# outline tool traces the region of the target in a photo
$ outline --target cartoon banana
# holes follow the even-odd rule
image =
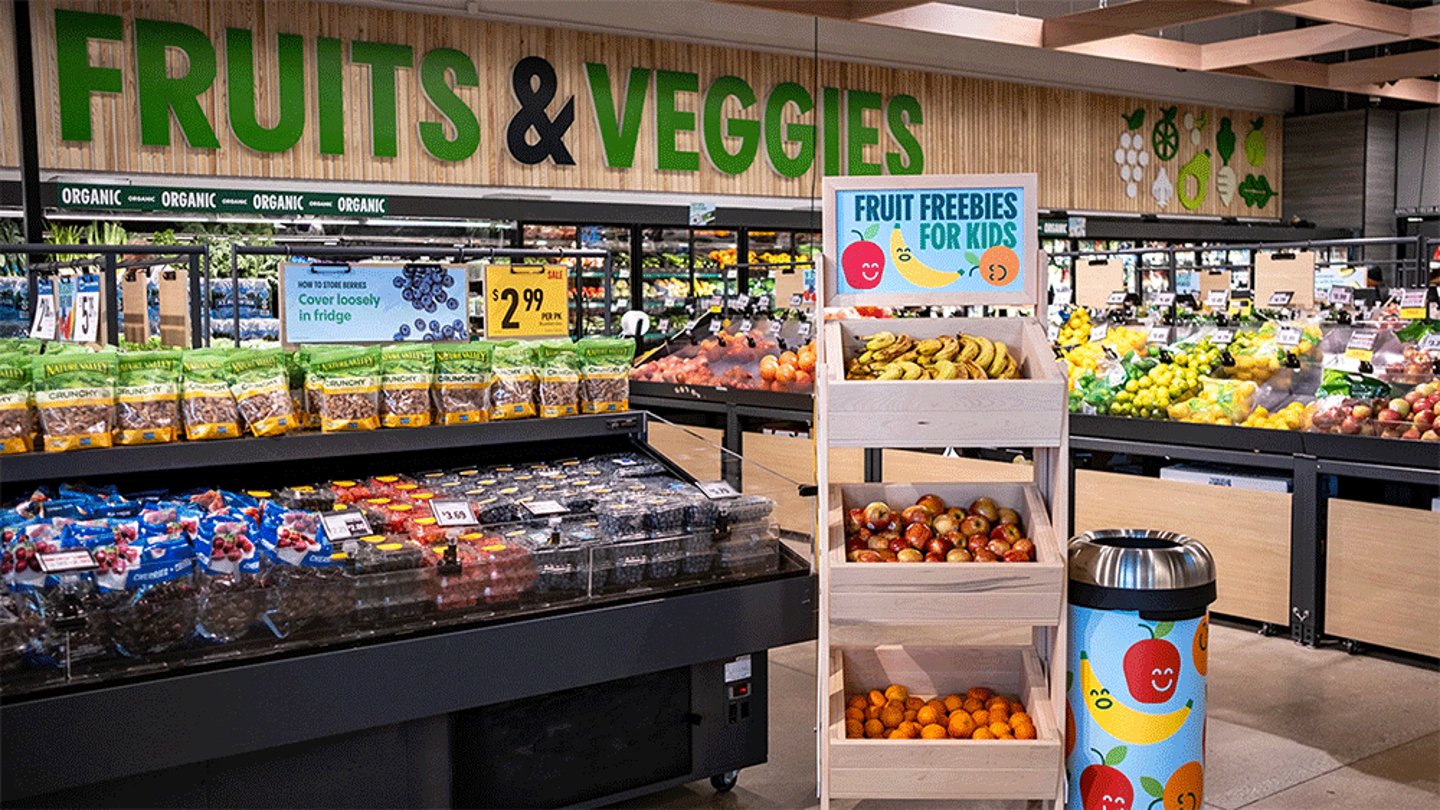
[[[913,253],[906,243],[898,223],[892,231],[890,242],[890,251],[898,270],[905,279],[919,287],[932,288],[943,287],[955,281],[960,275],[958,271],[942,271],[934,269],[915,259]]]
[[[1005,368],[1010,358],[1007,346],[1002,342],[994,341],[994,357],[991,363],[987,368],[987,372],[991,378],[995,378],[1000,377]]]
[[[1193,701],[1187,701],[1185,706],[1170,713],[1157,715],[1139,712],[1124,705],[1100,684],[1094,673],[1086,652],[1082,650],[1080,656],[1080,671],[1082,692],[1088,711],[1097,724],[1108,734],[1123,742],[1140,745],[1154,745],[1171,737],[1183,726],[1191,712]]]

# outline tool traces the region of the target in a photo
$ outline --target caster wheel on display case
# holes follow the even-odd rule
[[[739,771],[735,770],[722,774],[712,776],[710,780],[712,785],[716,792],[723,793],[730,791],[735,787],[738,781],[738,775]]]
[[[1273,637],[1279,634],[1279,629],[1274,625],[1270,623],[1262,623],[1258,631],[1259,634],[1264,637]]]
[[[1363,653],[1363,645],[1358,641],[1346,639],[1341,641],[1341,646],[1349,655],[1357,655]]]

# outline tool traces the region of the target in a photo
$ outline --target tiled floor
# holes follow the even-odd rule
[[[1432,810],[1440,806],[1440,672],[1331,649],[1305,649],[1283,638],[1264,638],[1250,630],[1217,626],[1212,629],[1209,740],[1206,777],[1206,807],[1218,810],[1294,808],[1374,808],[1388,810]],[[770,762],[741,772],[737,788],[727,794],[715,794],[707,782],[688,785],[631,802],[626,807],[802,808],[815,806],[814,644],[802,644],[772,652],[770,659]],[[874,810],[914,806],[911,802],[835,802],[836,807]]]

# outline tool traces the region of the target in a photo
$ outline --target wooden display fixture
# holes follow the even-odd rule
[[[1058,794],[1062,764],[1062,742],[1044,668],[1036,651],[1023,647],[946,647],[889,645],[878,647],[837,647],[830,650],[827,743],[830,749],[829,785],[831,798],[869,798],[958,800],[969,799],[1052,799]],[[849,739],[845,733],[844,707],[847,695],[882,689],[893,683],[906,686],[915,695],[930,699],[981,685],[1019,698],[1036,724],[1036,740],[929,740]]]
[[[1039,320],[1033,317],[862,318],[842,308],[868,306],[1014,306],[1046,312],[1046,263],[1036,244],[1035,175],[826,178],[824,196],[824,251],[816,277],[822,338],[817,351],[815,422],[819,602],[818,661],[820,800],[877,798],[956,803],[974,800],[1041,800],[1051,807],[1064,806],[1063,741],[1065,693],[1068,414],[1065,382]],[[1031,563],[851,563],[844,558],[844,509],[879,499],[902,509],[927,491],[963,507],[984,494],[1020,512],[1038,557]],[[1036,723],[1037,740],[848,740],[844,726],[844,695],[892,683],[936,697],[978,685],[1017,693]],[[864,338],[886,330],[921,339],[965,333],[1004,342],[1019,364],[1020,380],[845,380],[847,359],[863,351]],[[837,479],[852,448],[895,449],[948,447],[1031,448],[1030,480],[1001,482],[982,467],[945,468],[937,455],[931,474],[916,484],[852,484]],[[1012,215],[1003,227],[1021,236],[1009,254],[996,248],[997,218]],[[935,647],[906,644],[918,634],[955,640],[956,646]],[[1003,628],[1005,647],[962,646]],[[992,206],[996,193],[1020,201],[1018,211]],[[857,252],[841,267],[840,233]],[[972,230],[967,215],[983,220]]]
[[[975,484],[856,484],[832,486],[828,524],[830,571],[829,613],[832,624],[869,623],[925,624],[950,623],[957,617],[1011,624],[1058,624],[1065,605],[1066,551],[1051,525],[1043,497],[1033,484],[997,483]],[[884,501],[897,509],[910,505],[926,492],[936,494],[948,504],[965,506],[984,495],[1019,512],[1028,537],[1036,544],[1036,561],[1029,563],[854,563],[846,560],[843,518],[849,508],[861,508],[872,501]]]
[[[881,319],[831,321],[824,328],[827,356],[842,360],[827,364],[829,440],[832,447],[909,447],[1013,445],[1040,447],[1057,447],[1067,412],[1065,381],[1040,323],[1030,318],[928,318],[897,320]],[[846,380],[844,363],[864,350],[865,338],[883,331],[904,332],[917,340],[964,333],[1003,342],[1020,364],[1020,380]]]
[[[1440,573],[1440,513],[1419,509],[1330,498],[1328,512],[1325,634],[1431,656],[1440,656],[1440,598],[1434,585]],[[1377,552],[1376,527],[1383,527],[1388,536],[1411,539],[1404,544],[1403,559]]]

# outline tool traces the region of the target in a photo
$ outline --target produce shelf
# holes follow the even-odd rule
[[[1036,486],[1027,483],[968,483],[852,484],[832,485],[828,529],[830,564],[830,616],[836,631],[848,624],[952,624],[969,621],[1036,626],[1058,626],[1065,607],[1066,552],[1051,524],[1045,503]],[[949,505],[968,505],[981,496],[993,497],[1000,506],[1008,506],[1020,513],[1027,537],[1036,545],[1036,561],[1027,563],[855,563],[846,560],[844,516],[849,508],[862,508],[869,502],[882,501],[897,509],[913,504],[925,493],[937,494]]]
[[[828,384],[828,441],[832,447],[956,447],[990,446],[1059,447],[1067,413],[1066,384],[1039,323],[1029,318],[922,318],[901,320],[871,319],[831,321],[825,325]],[[902,332],[918,339],[963,333],[1005,342],[1020,363],[1021,380],[927,380],[907,381],[845,380],[845,362],[862,351],[865,338],[883,331]]]
[[[838,647],[830,649],[829,702],[829,773],[831,798],[859,798],[971,800],[981,799],[1054,800],[1060,787],[1062,748],[1055,705],[1050,698],[1044,670],[1035,652],[1024,647],[938,647],[900,645],[873,647]],[[844,715],[846,695],[884,688],[893,683],[904,685],[915,695],[930,698],[981,686],[1018,696],[1035,723],[1037,740],[927,740],[847,739]]]
[[[802,412],[808,420],[813,411],[813,395],[809,393],[795,393],[742,389],[726,387],[672,384],[643,381],[631,381],[632,404],[639,401],[669,407],[683,408],[689,403],[705,401],[717,403]]]

